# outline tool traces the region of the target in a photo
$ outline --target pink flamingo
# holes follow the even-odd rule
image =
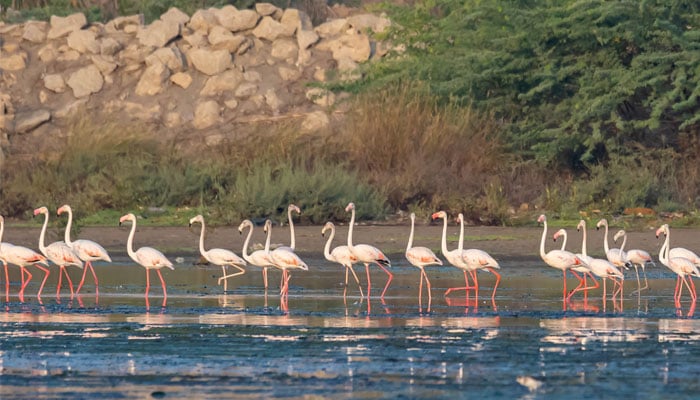
[[[645,271],[645,263],[653,263],[652,259],[648,252],[638,249],[633,249],[625,251],[624,250],[627,238],[626,232],[623,230],[619,230],[614,237],[615,243],[619,237],[623,237],[623,241],[620,247],[620,251],[625,255],[626,264],[631,264],[634,266],[638,285],[638,289],[631,293],[638,293],[648,288],[648,282]],[[638,264],[642,267],[645,282],[645,286],[641,288],[641,284],[638,272]]]
[[[584,279],[581,279],[579,285],[574,289],[570,295],[578,291],[583,290],[584,292],[584,299],[588,289],[597,289],[599,286],[599,284],[593,275],[589,267],[584,258],[582,258],[582,254],[576,254],[576,256],[580,258],[582,262],[581,265],[571,268],[571,270],[582,274]],[[556,241],[559,237],[563,237],[561,249],[562,251],[566,251],[565,249],[567,241],[567,233],[565,229],[559,229],[553,236],[553,241],[557,242]],[[595,286],[588,287],[586,277],[589,276],[593,279]]]
[[[282,278],[280,294],[285,300],[288,298],[289,282],[291,275],[290,270],[299,270],[308,271],[308,266],[300,257],[288,248],[284,247],[280,247],[273,250],[267,249],[271,263],[282,271]],[[271,235],[271,223],[267,224],[266,223],[268,235]]]
[[[669,250],[669,258],[676,258],[678,257],[687,259],[700,268],[700,257],[694,252],[688,249],[679,247],[674,247]],[[666,236],[670,236],[670,229],[668,224],[663,224],[660,229],[663,228],[664,232],[666,232]]]
[[[243,246],[242,253],[243,258],[250,264],[257,267],[262,267],[262,272],[265,291],[268,287],[267,269],[274,266],[272,263],[269,255],[271,223],[268,219],[265,223],[264,232],[267,233],[266,241],[264,250],[258,250],[248,255],[248,248],[250,240],[252,236],[254,225],[251,220],[244,220],[239,226],[238,230],[242,235],[244,228],[249,228],[248,234]]]
[[[92,261],[100,261],[113,262],[105,249],[99,244],[93,241],[85,239],[78,239],[71,242],[70,235],[73,217],[72,208],[68,205],[63,205],[56,211],[59,216],[64,212],[68,212],[68,220],[64,235],[64,241],[78,256],[81,260],[85,262],[85,266],[81,280],[75,292],[78,295],[84,283],[88,269],[91,271],[95,286],[95,294],[99,296],[98,279],[92,265]]]
[[[463,250],[464,230],[464,218],[462,213],[458,213],[458,219],[460,223],[460,232],[458,250],[464,262],[469,270],[474,271],[473,276],[476,296],[478,297],[478,283],[476,271],[481,270],[486,270],[495,275],[496,279],[491,298],[495,309],[495,294],[502,276],[495,270],[500,268],[498,262],[485,251],[478,249],[471,249]]]
[[[670,231],[667,224],[663,224],[656,232],[657,239],[662,232],[666,235],[664,243],[661,248],[659,257],[662,264],[666,266],[678,275],[674,292],[674,300],[676,308],[680,308],[680,301],[682,290],[681,280],[689,291],[694,305],[697,298],[695,287],[691,277],[700,277],[700,272],[693,262],[683,257],[670,257]]]
[[[369,299],[371,295],[371,283],[369,269],[369,264],[374,263],[382,269],[388,276],[388,280],[381,295],[382,300],[390,284],[393,279],[393,275],[390,271],[386,269],[386,266],[391,267],[391,262],[378,248],[364,244],[353,245],[352,240],[353,230],[355,219],[355,204],[351,202],[346,206],[345,212],[351,211],[351,217],[348,234],[347,245],[350,250],[357,260],[365,265],[368,282],[367,290]]]
[[[145,291],[146,307],[150,307],[148,296],[150,285],[150,270],[155,269],[161,281],[164,297],[162,305],[165,308],[167,300],[167,294],[166,285],[160,270],[164,267],[174,270],[173,264],[159,251],[150,247],[142,247],[135,251],[133,249],[133,240],[136,229],[136,218],[134,214],[131,213],[121,216],[119,222],[120,225],[127,221],[131,221],[132,226],[127,241],[127,252],[131,259],[146,269],[146,287]]]
[[[34,210],[34,217],[42,213],[45,217],[39,240],[39,249],[44,256],[59,267],[59,275],[56,296],[59,300],[62,280],[62,275],[65,275],[68,282],[71,293],[71,299],[74,297],[73,283],[64,267],[73,265],[83,269],[83,263],[75,252],[64,242],[54,242],[45,247],[45,235],[49,218],[49,212],[47,207],[40,207]],[[43,283],[37,295],[39,298],[43,287]]]
[[[422,310],[422,293],[423,279],[425,279],[427,285],[429,298],[428,299],[428,307],[427,311],[430,312],[432,296],[431,293],[431,285],[427,275],[424,270],[424,266],[435,265],[443,265],[442,260],[437,257],[431,249],[421,246],[413,247],[413,243],[415,226],[415,213],[410,213],[411,225],[411,229],[405,255],[406,259],[414,266],[420,269],[419,300],[419,306]]]
[[[4,259],[9,264],[18,266],[20,268],[22,284],[19,293],[20,302],[24,302],[24,291],[26,287],[32,279],[32,274],[25,268],[32,265],[33,265],[45,272],[45,275],[41,285],[43,287],[48,277],[49,273],[48,269],[38,264],[42,264],[48,267],[48,261],[44,256],[28,248],[17,245],[9,246],[4,253]],[[9,292],[9,286],[5,289]],[[7,293],[5,297],[10,297]],[[27,278],[25,281],[25,275],[26,274]]]
[[[463,290],[467,291],[467,304],[468,302],[468,290],[477,288],[476,281],[476,270],[470,269],[466,262],[462,257],[462,253],[459,248],[448,252],[446,239],[447,235],[447,213],[444,211],[439,211],[432,214],[432,219],[434,220],[439,218],[443,218],[443,227],[441,247],[441,251],[443,255],[451,265],[462,270],[463,270],[465,281],[465,287],[458,287],[448,288],[444,295],[446,296],[453,291],[458,290]],[[467,272],[471,274],[475,283],[474,286],[469,286],[469,282]]]
[[[621,271],[606,259],[606,260],[591,257],[587,255],[587,248],[586,241],[587,235],[586,224],[584,220],[580,220],[576,230],[582,230],[583,234],[582,245],[582,253],[577,255],[588,267],[592,273],[602,279],[603,283],[603,298],[604,310],[607,298],[606,279],[610,279],[614,284],[613,301],[618,293],[622,293],[622,291],[624,276]],[[620,296],[620,300],[622,300],[622,296]]]
[[[331,252],[330,247],[335,235],[335,225],[331,222],[327,222],[322,229],[322,236],[325,236],[325,233],[330,230],[330,234],[324,248],[324,255],[327,260],[333,262],[338,263],[345,267],[345,275],[344,298],[345,300],[348,284],[349,272],[351,272],[357,284],[362,298],[364,298],[363,290],[358,277],[353,268],[353,264],[357,262],[357,257],[354,256],[347,246],[343,245],[335,247]]]
[[[571,269],[571,272],[580,282],[582,278],[574,271],[570,268],[581,266],[583,263],[580,258],[570,252],[561,250],[552,250],[545,254],[545,243],[547,231],[547,223],[546,216],[543,214],[538,217],[538,223],[542,223],[544,227],[540,245],[540,256],[546,264],[563,272],[563,300],[565,304],[573,294],[573,290],[567,297],[566,282],[566,271]]]
[[[288,215],[288,223],[290,227],[290,246],[280,246],[276,248],[288,249],[295,252],[295,233],[293,220],[292,215],[292,211],[296,212],[297,214],[301,214],[301,211],[299,207],[291,203],[288,207],[287,217]]]
[[[4,231],[4,217],[0,215],[0,261],[2,261],[4,268],[5,275],[6,297],[6,302],[9,302],[9,278],[7,262],[5,258],[5,253],[9,252],[13,245],[9,243],[2,242],[2,238]]]
[[[622,250],[617,248],[610,248],[608,242],[608,223],[607,219],[600,219],[596,225],[597,231],[602,225],[604,228],[604,249],[607,259],[614,265],[619,268],[627,268],[625,264],[626,256]]]
[[[206,251],[204,247],[205,225],[204,219],[202,215],[197,215],[189,220],[189,226],[191,226],[195,223],[200,223],[202,227],[199,240],[199,250],[202,256],[210,263],[221,266],[223,273],[221,278],[219,278],[218,283],[220,286],[222,281],[224,282],[224,292],[227,292],[227,279],[233,277],[241,275],[245,273],[245,271],[242,267],[246,266],[246,261],[231,251],[219,248],[213,248]],[[227,276],[226,269],[227,265],[237,269],[238,271]]]

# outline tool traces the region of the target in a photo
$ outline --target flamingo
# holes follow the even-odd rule
[[[32,264],[45,272],[45,275],[41,285],[43,287],[49,275],[49,270],[38,264],[42,264],[48,267],[49,265],[47,259],[42,255],[28,248],[17,245],[12,245],[4,248],[3,253],[4,261],[9,264],[18,266],[20,268],[22,284],[19,293],[20,301],[24,302],[24,291],[26,287],[32,279],[32,274],[25,268]],[[9,286],[6,285],[6,297],[9,298]],[[27,279],[25,281],[25,274],[27,275]]]
[[[572,294],[580,290],[584,290],[584,295],[586,290],[599,288],[599,284],[593,275],[587,263],[582,254],[574,254],[581,259],[582,263],[580,266],[572,267],[571,270],[582,274],[584,279],[581,279],[579,284],[572,292]],[[562,251],[566,251],[565,249],[567,241],[567,233],[565,229],[559,229],[553,236],[553,241],[557,242],[556,241],[559,237],[563,237],[561,249]],[[589,276],[593,279],[595,286],[588,287],[586,279],[587,276]],[[591,257],[586,257],[589,259]]]
[[[136,229],[136,218],[134,214],[130,213],[120,217],[119,222],[120,226],[126,221],[131,221],[131,228],[127,243],[127,252],[131,259],[146,269],[146,283],[145,296],[147,309],[149,305],[148,295],[150,287],[150,270],[155,269],[160,279],[162,286],[164,299],[161,306],[166,307],[167,295],[166,285],[160,270],[165,267],[174,270],[173,264],[159,251],[150,247],[142,247],[135,251],[133,249],[133,240]]]
[[[674,300],[676,308],[680,308],[680,300],[682,289],[681,280],[689,290],[694,305],[697,298],[694,284],[691,277],[700,277],[700,272],[694,263],[688,259],[683,257],[670,257],[670,231],[668,225],[664,223],[656,232],[657,239],[662,232],[665,234],[665,240],[660,251],[660,262],[677,274],[676,286],[674,292]],[[687,276],[690,284],[686,280]]]
[[[602,225],[605,228],[604,233],[604,249],[607,259],[614,265],[619,268],[627,268],[625,259],[627,258],[624,253],[621,249],[615,248],[610,248],[608,242],[608,223],[607,219],[603,219],[599,220],[596,226],[597,231]]]
[[[270,251],[268,246],[267,250],[269,258],[273,266],[280,269],[283,273],[281,285],[280,295],[286,299],[288,295],[289,286],[288,284],[291,277],[290,270],[299,270],[308,271],[308,265],[295,253],[288,248],[284,247],[280,247]],[[266,223],[268,236],[271,236],[271,223]]]
[[[478,270],[486,270],[492,273],[496,276],[496,280],[491,298],[495,305],[495,294],[502,276],[494,270],[500,269],[498,262],[485,251],[478,249],[471,249],[463,250],[464,230],[464,218],[462,213],[458,213],[458,219],[460,223],[460,232],[458,250],[462,258],[468,269],[474,271],[473,275],[475,287],[475,291],[478,297],[478,282],[476,272]]]
[[[382,300],[393,278],[393,274],[385,268],[391,266],[391,262],[380,250],[373,246],[364,244],[353,245],[352,240],[353,230],[355,219],[355,204],[351,201],[345,208],[346,212],[351,212],[351,217],[348,234],[347,245],[351,252],[357,259],[357,260],[365,265],[368,282],[367,290],[369,299],[371,295],[371,283],[369,269],[369,264],[374,263],[382,269],[388,276],[388,280],[381,295]]]
[[[99,296],[98,279],[91,262],[101,260],[108,262],[113,262],[105,249],[99,244],[91,240],[81,239],[71,241],[70,237],[73,215],[70,205],[63,205],[57,211],[58,216],[64,212],[68,212],[68,220],[65,231],[64,238],[65,243],[76,253],[81,260],[85,262],[85,266],[81,280],[75,292],[76,296],[80,291],[84,283],[88,268],[93,276],[95,287],[95,294]]]
[[[634,265],[638,285],[638,289],[634,292],[640,292],[643,290],[648,289],[648,282],[645,271],[645,263],[653,263],[652,259],[648,252],[638,249],[633,249],[625,251],[624,250],[627,238],[626,232],[623,230],[619,230],[614,237],[615,243],[619,237],[623,237],[623,241],[620,247],[620,252],[626,256],[626,263]],[[638,265],[640,265],[643,271],[645,283],[645,287],[641,287],[638,271]]]
[[[254,224],[249,220],[244,220],[239,226],[238,230],[242,235],[244,228],[250,228],[248,235],[244,243],[242,251],[242,255],[246,262],[254,266],[262,267],[262,271],[264,283],[264,287],[267,291],[268,286],[267,273],[267,269],[274,266],[269,256],[271,223],[268,219],[265,223],[264,231],[267,233],[266,241],[264,250],[258,250],[248,255],[248,246],[253,232]]]
[[[538,217],[538,223],[543,223],[544,227],[540,245],[540,255],[544,262],[550,266],[558,269],[563,272],[563,301],[568,301],[573,294],[573,290],[567,297],[566,282],[566,271],[570,270],[575,277],[581,281],[581,279],[575,271],[571,270],[573,267],[577,267],[583,264],[582,260],[573,253],[563,250],[552,250],[545,254],[545,243],[547,231],[547,223],[546,216],[543,214]]]
[[[459,248],[451,251],[447,251],[447,244],[446,240],[447,232],[447,213],[444,211],[439,211],[432,214],[432,219],[434,220],[439,218],[443,218],[443,227],[441,247],[441,251],[443,255],[451,265],[462,270],[463,270],[465,281],[465,287],[460,287],[448,288],[444,295],[446,296],[451,292],[455,290],[466,290],[468,296],[468,289],[476,289],[476,271],[470,269],[463,258]],[[469,286],[469,282],[467,272],[471,273],[472,277],[475,282],[474,286]]]
[[[276,248],[280,248],[289,250],[294,251],[295,249],[295,233],[292,215],[292,211],[294,211],[298,214],[301,214],[301,211],[299,207],[291,203],[288,207],[287,217],[288,215],[288,223],[290,227],[290,246],[280,246]]]
[[[582,253],[577,255],[588,267],[591,273],[603,280],[603,300],[605,305],[606,293],[606,279],[610,279],[614,284],[614,289],[613,298],[622,291],[622,281],[624,280],[624,276],[621,271],[606,259],[606,260],[591,257],[587,255],[587,247],[586,243],[587,233],[585,220],[581,220],[577,226],[577,230],[582,230],[583,234],[582,245]],[[615,290],[619,286],[619,289]]]
[[[700,257],[694,252],[688,249],[679,247],[674,247],[669,250],[669,258],[675,258],[679,257],[688,259],[694,264],[700,268]],[[670,236],[670,229],[668,224],[664,224],[661,228],[663,228],[666,236]]]
[[[431,301],[432,297],[431,292],[431,285],[427,275],[424,270],[424,266],[435,265],[443,265],[442,260],[437,257],[431,249],[421,246],[413,247],[413,243],[415,226],[415,213],[410,213],[411,225],[411,229],[405,255],[406,259],[414,266],[420,269],[419,300],[419,306],[422,301],[422,293],[423,279],[425,279],[427,285],[429,297],[428,304],[428,312],[430,312]]]
[[[9,278],[7,262],[5,258],[5,253],[9,252],[13,245],[9,243],[2,242],[2,238],[4,231],[4,217],[0,215],[0,260],[3,264],[5,274],[6,298],[6,302],[9,302]]]
[[[49,218],[49,212],[47,207],[40,207],[34,210],[34,217],[42,213],[45,217],[39,240],[39,249],[44,256],[59,267],[59,275],[56,296],[59,300],[60,294],[62,275],[65,275],[68,281],[72,299],[74,295],[73,284],[65,268],[72,265],[83,269],[83,264],[76,252],[71,249],[65,242],[58,241],[45,246],[45,235]],[[37,295],[39,298],[43,287],[43,282]],[[48,277],[48,269],[47,274]]]
[[[246,261],[229,250],[218,248],[213,248],[208,250],[204,250],[205,223],[202,215],[197,215],[189,220],[189,226],[195,223],[200,223],[202,227],[199,240],[199,250],[202,256],[210,263],[221,266],[223,274],[221,278],[219,278],[218,282],[219,286],[223,280],[224,283],[224,292],[227,292],[227,278],[243,275],[245,271],[242,267],[246,265]],[[238,271],[227,276],[226,269],[227,265],[237,269]]]
[[[357,283],[362,299],[364,296],[363,291],[358,277],[353,268],[353,264],[357,262],[357,257],[354,256],[347,246],[343,245],[335,247],[331,252],[330,247],[335,235],[335,227],[333,223],[329,221],[324,226],[322,230],[322,236],[325,236],[325,233],[330,230],[330,234],[324,248],[324,255],[327,260],[333,262],[338,263],[344,266],[346,270],[345,277],[344,299],[346,296],[349,276],[347,271],[351,272]]]

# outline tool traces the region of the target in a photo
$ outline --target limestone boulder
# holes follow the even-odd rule
[[[234,54],[240,46],[246,39],[244,35],[233,35],[230,30],[221,26],[215,26],[209,31],[208,40],[214,49],[224,49]]]
[[[99,55],[94,55],[90,57],[90,58],[93,63],[100,71],[105,78],[114,71],[115,71],[118,65],[113,58],[109,56]]]
[[[360,33],[354,30],[350,30],[350,32],[330,40],[323,40],[314,47],[319,50],[331,51],[332,55],[335,60],[348,59],[358,62],[363,62],[368,60],[371,54],[371,46],[369,38],[366,34]]]
[[[137,31],[139,27],[143,26],[145,21],[143,14],[137,14],[139,15],[122,16],[114,19],[106,23],[104,27],[106,32],[111,33],[115,33],[121,31],[128,32],[126,33]]]
[[[248,82],[242,82],[238,87],[235,92],[235,97],[240,98],[246,98],[250,97],[254,95],[258,92],[258,85],[254,83]]]
[[[379,16],[372,14],[359,14],[347,17],[348,24],[359,31],[366,32],[370,31],[376,33],[381,33],[385,32],[387,28],[391,26],[391,21],[387,18],[383,16]]]
[[[57,58],[58,54],[57,49],[51,44],[47,44],[38,50],[37,54],[40,60],[44,63],[51,63]]]
[[[280,39],[273,42],[270,54],[273,57],[282,60],[292,60],[297,58],[298,47],[295,41],[290,38],[286,38],[284,39]]]
[[[175,7],[171,7],[168,11],[160,16],[160,20],[168,22],[172,22],[177,23],[183,26],[189,22],[190,18],[187,14]]]
[[[190,19],[187,26],[194,31],[200,31],[204,33],[204,34],[208,33],[211,28],[219,23],[217,19],[216,15],[213,10],[203,10],[203,9],[195,12]]]
[[[191,64],[199,71],[208,75],[216,75],[231,67],[231,54],[225,50],[216,50],[194,49],[187,53],[187,56]]]
[[[249,30],[255,28],[260,19],[260,15],[256,11],[247,9],[239,10],[232,6],[226,6],[221,8],[217,13],[217,20],[221,26],[233,32],[237,32]]]
[[[144,46],[162,47],[180,35],[180,24],[176,22],[157,20],[152,23],[147,27],[139,31],[137,35],[140,44]]]
[[[307,49],[319,41],[320,37],[315,31],[311,30],[298,30],[296,34],[298,47],[301,49]]]
[[[68,35],[67,42],[69,47],[81,53],[85,53],[100,54],[100,45],[97,39],[96,33],[90,30],[77,30],[72,32]]]
[[[270,3],[256,3],[255,6],[255,10],[259,15],[264,16],[274,16],[276,14],[282,13],[282,10],[276,6]]]
[[[335,102],[335,95],[327,89],[319,88],[311,88],[306,91],[306,97],[315,104],[325,107],[331,107]]]
[[[319,25],[314,29],[317,34],[322,38],[331,38],[339,35],[347,30],[350,26],[347,20],[343,18],[329,21]]]
[[[43,43],[46,39],[46,30],[49,25],[45,22],[33,21],[29,21],[25,24],[22,36],[23,39],[33,43]]]
[[[164,83],[170,75],[170,72],[164,64],[160,63],[156,63],[147,67],[139,80],[135,90],[135,93],[140,96],[150,96],[158,94],[164,90]]]
[[[179,72],[174,74],[170,77],[170,81],[175,84],[185,89],[186,89],[191,85],[193,78],[187,73],[183,72]]]
[[[255,29],[253,29],[252,34],[259,39],[264,39],[269,41],[273,41],[281,37],[291,37],[294,33],[294,28],[284,25],[268,16],[262,18],[262,19]]]
[[[103,77],[98,68],[93,64],[78,70],[72,73],[66,83],[73,91],[73,95],[77,98],[81,98],[100,91],[103,87],[104,81]]]
[[[100,42],[100,54],[107,56],[112,56],[119,52],[123,48],[122,44],[118,41],[111,37],[105,37]]]
[[[61,74],[49,74],[44,76],[44,86],[48,89],[56,93],[63,93],[66,89],[66,85],[64,80]]]
[[[50,28],[47,34],[47,39],[51,40],[66,36],[72,32],[81,29],[87,25],[87,19],[83,13],[77,13],[65,17],[51,16],[50,21]]]
[[[185,63],[184,57],[178,48],[173,46],[174,47],[165,47],[157,50],[145,58],[146,65],[151,66],[158,63],[164,65],[172,72],[178,72],[183,70]]]
[[[8,55],[2,54],[0,57],[0,70],[11,71],[19,71],[25,69],[26,67],[27,54],[23,52]]]
[[[203,88],[200,92],[200,96],[206,97],[207,96],[215,96],[231,91],[235,91],[244,80],[244,74],[234,68],[233,70],[228,70],[218,75],[210,77],[206,82]]]
[[[221,122],[221,112],[220,107],[217,102],[213,100],[208,101],[201,102],[196,106],[193,123],[193,126],[198,129],[205,129]]]
[[[25,112],[15,114],[15,133],[19,133],[19,134],[28,132],[36,128],[45,122],[49,121],[51,117],[50,110],[41,109]]]
[[[282,80],[287,82],[299,80],[301,77],[301,73],[298,69],[283,65],[278,68],[278,74]]]

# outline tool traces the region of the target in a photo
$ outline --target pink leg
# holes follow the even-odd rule
[[[74,295],[74,290],[73,286],[72,281],[68,273],[67,274],[67,269],[64,267],[61,269],[63,273],[64,273],[69,284],[69,286],[71,293],[71,300],[73,299]]]
[[[90,261],[88,261],[88,265],[90,269],[94,279],[95,289],[95,293],[97,297],[99,295],[98,284],[98,279],[95,271]]]
[[[165,302],[167,299],[167,294],[166,285],[163,278],[160,270],[156,270],[161,282],[164,298],[163,306],[165,306]]]
[[[422,312],[422,291],[424,272],[422,268],[420,270],[420,274],[419,293],[419,297],[418,295],[419,301],[419,312]]]
[[[566,279],[566,270],[563,270],[563,301],[566,302],[567,298]]]
[[[34,264],[36,267],[45,272],[45,275],[41,285],[37,294],[37,298],[40,298],[42,290],[49,275],[49,271],[48,268],[42,267],[42,266],[38,264]]]
[[[267,269],[267,267],[263,267],[263,271],[262,271],[264,283],[264,288],[267,289],[268,287]]]
[[[77,288],[75,293],[78,294],[80,291],[84,283],[86,277],[87,271],[89,265],[89,261],[87,261],[85,267],[84,265],[82,277]]]
[[[62,284],[62,272],[63,266],[59,266],[59,276],[57,286],[56,298],[59,303],[60,301],[60,291]]]
[[[427,286],[428,292],[428,307],[427,312],[430,312],[431,310],[432,296],[432,291],[431,284],[426,273],[422,270],[423,275],[424,275]]]
[[[444,294],[444,296],[446,296],[453,291],[462,290],[468,290],[476,288],[473,286],[469,286],[468,278],[466,270],[463,270],[465,281],[465,287],[458,287],[448,288]]]
[[[381,295],[382,300],[383,299],[385,294],[393,279],[393,275],[387,268],[382,265],[378,263],[377,264],[388,276],[388,280],[383,291]]]
[[[496,276],[496,280],[492,294],[492,302],[496,301],[495,300],[495,297],[496,291],[501,279],[501,275],[492,268],[487,269]]]
[[[32,279],[32,275],[25,267],[21,267],[22,284],[21,288],[19,292],[19,297],[21,302],[24,302],[24,291],[26,287]],[[25,273],[27,275],[27,279],[25,281],[24,277]]]
[[[6,280],[5,284],[6,290],[6,302],[10,303],[9,302],[9,280],[8,267],[6,263],[4,262],[3,261],[4,267],[5,276]]]
[[[369,268],[369,264],[367,263],[365,263],[366,272],[368,284],[367,285],[367,290],[368,296],[366,297],[370,298],[371,296],[371,282]]]
[[[146,283],[145,296],[147,300],[148,298],[148,297],[150,286],[150,270],[148,269],[146,269]]]

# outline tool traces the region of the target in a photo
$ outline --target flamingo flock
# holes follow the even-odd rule
[[[599,278],[603,284],[603,305],[607,304],[607,279],[613,283],[612,300],[615,306],[622,303],[624,280],[623,271],[634,266],[637,284],[636,294],[649,288],[645,267],[654,263],[649,253],[639,249],[625,249],[628,234],[623,230],[618,231],[612,239],[616,243],[621,240],[620,248],[611,248],[608,240],[609,228],[606,218],[596,224],[597,229],[604,228],[603,243],[604,259],[587,255],[587,239],[586,222],[582,219],[576,227],[582,234],[581,253],[574,253],[566,249],[568,235],[566,229],[559,229],[552,237],[553,241],[561,240],[561,248],[545,251],[547,238],[547,218],[544,214],[536,220],[543,228],[538,252],[545,264],[560,271],[563,279],[562,300],[565,307],[577,293],[583,292],[586,300],[589,291],[599,289]],[[45,239],[49,218],[48,207],[40,207],[34,210],[34,216],[43,215],[44,219],[38,243],[40,254],[28,248],[3,242],[4,220],[0,215],[0,257],[5,273],[6,302],[9,302],[9,283],[8,265],[20,267],[21,283],[19,293],[20,301],[24,302],[24,292],[32,277],[29,267],[34,267],[45,273],[37,294],[39,301],[52,264],[57,267],[58,279],[56,297],[59,302],[63,276],[67,281],[72,299],[82,289],[89,269],[98,294],[98,278],[92,263],[96,261],[112,262],[108,252],[98,243],[85,239],[70,240],[73,215],[70,205],[62,205],[56,215],[69,214],[63,240],[46,245]],[[280,293],[280,306],[286,311],[292,273],[309,270],[309,266],[295,251],[295,236],[292,212],[300,214],[302,209],[291,203],[287,209],[291,237],[289,246],[284,245],[271,248],[272,222],[267,219],[263,227],[266,237],[264,249],[248,252],[255,225],[251,220],[244,220],[237,229],[242,234],[248,229],[240,257],[232,250],[217,248],[205,248],[206,227],[203,215],[196,215],[189,220],[190,228],[197,223],[201,226],[198,243],[200,255],[209,263],[221,267],[222,274],[217,283],[228,293],[228,280],[244,274],[251,266],[262,269],[264,288],[268,289],[268,269],[281,270]],[[392,282],[391,261],[380,249],[368,244],[353,243],[353,229],[356,217],[355,204],[351,202],[344,208],[350,215],[347,239],[347,245],[331,246],[336,233],[335,225],[329,221],[322,227],[321,236],[328,235],[323,252],[325,259],[345,268],[344,300],[347,296],[349,274],[353,275],[361,299],[371,297],[370,265],[376,265],[388,277],[379,298],[383,300]],[[491,273],[496,277],[491,296],[493,307],[501,278],[499,263],[485,251],[478,249],[464,249],[464,216],[458,213],[456,220],[461,226],[457,248],[452,250],[447,249],[448,214],[444,211],[432,213],[432,220],[442,219],[441,253],[447,263],[463,272],[464,286],[450,287],[443,293],[446,298],[454,291],[465,291],[467,305],[472,290],[477,303],[479,286],[477,272],[481,270]],[[670,248],[670,227],[666,224],[656,230],[657,239],[662,233],[665,237],[659,256],[659,261],[677,275],[674,297],[674,305],[680,309],[683,290],[688,289],[693,306],[697,298],[693,277],[700,277],[700,257],[686,248]],[[146,273],[145,300],[149,307],[150,271],[155,270],[162,287],[164,308],[167,301],[167,286],[160,269],[174,269],[173,263],[160,251],[151,247],[133,248],[137,219],[134,214],[128,213],[119,218],[119,225],[129,222],[131,227],[126,243],[127,254],[136,263],[144,268]],[[414,246],[416,215],[410,213],[411,226],[404,255],[408,263],[419,270],[418,303],[422,311],[424,281],[427,288],[428,313],[432,303],[432,286],[426,270],[431,266],[443,266],[443,260],[426,246]],[[67,267],[76,267],[82,269],[82,277],[76,290]],[[354,268],[355,264],[364,264],[367,282],[365,291]],[[573,275],[579,282],[573,290],[567,291],[567,274]],[[638,272],[641,267],[644,285]]]

